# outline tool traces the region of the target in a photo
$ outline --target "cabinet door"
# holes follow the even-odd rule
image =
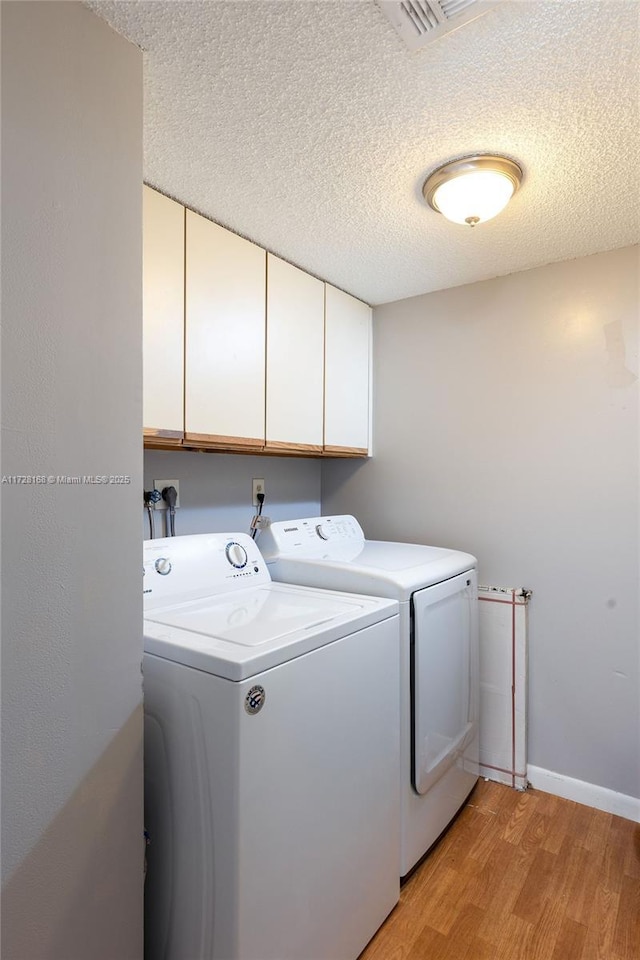
[[[265,286],[266,254],[263,249],[191,211],[187,211],[186,226],[186,359],[185,382],[185,440],[213,448],[238,449],[260,449],[264,446],[265,412]]]
[[[326,283],[324,446],[325,452],[335,455],[366,455],[369,451],[369,433],[371,308],[362,302]]]
[[[267,406],[266,431],[267,449],[307,453],[321,453],[323,438],[324,300],[324,283],[273,255],[268,253],[267,284]]]
[[[184,390],[184,229],[185,207],[162,195],[145,185],[143,189],[143,419],[145,439],[168,444],[179,444],[184,430],[183,394]]]

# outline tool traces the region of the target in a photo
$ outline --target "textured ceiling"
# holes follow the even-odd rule
[[[635,243],[640,233],[640,7],[636,0],[532,0],[506,0],[479,19],[411,54],[376,5],[368,0],[206,0],[202,2],[93,2],[88,5],[145,51],[145,178],[150,184],[314,274],[374,304],[393,300]],[[519,161],[526,175],[521,190],[501,216],[474,229],[453,225],[427,207],[420,192],[425,175],[442,162],[474,152],[501,152]]]

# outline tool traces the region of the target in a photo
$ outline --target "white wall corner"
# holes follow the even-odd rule
[[[607,788],[568,777],[558,773],[534,766],[528,764],[527,771],[529,783],[535,789],[597,809],[636,822],[640,822],[640,799],[615,792]]]

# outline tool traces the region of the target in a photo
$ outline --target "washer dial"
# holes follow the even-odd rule
[[[241,569],[245,567],[248,559],[246,551],[240,544],[234,541],[232,541],[227,544],[225,551],[228,562],[236,569]]]

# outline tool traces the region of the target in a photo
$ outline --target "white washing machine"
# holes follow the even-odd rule
[[[401,751],[401,877],[406,877],[447,827],[468,796],[478,777],[479,662],[476,559],[467,553],[422,545],[366,540],[358,521],[352,516],[333,516],[274,523],[260,535],[259,545],[275,580],[397,599],[400,604]]]
[[[244,534],[213,534],[150,540],[144,546],[145,818],[149,838],[146,886],[146,957],[150,960],[354,960],[398,901],[399,770],[398,603],[273,582],[255,542]]]

